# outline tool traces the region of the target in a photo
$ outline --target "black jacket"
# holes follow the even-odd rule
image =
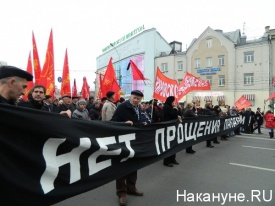
[[[29,99],[28,101],[24,102],[22,102],[18,103],[18,106],[29,108],[34,109],[41,110],[42,106],[43,108],[43,103],[36,101],[33,99]]]
[[[178,119],[178,110],[173,108],[172,105],[165,103],[163,109],[163,121],[168,121]]]
[[[119,104],[119,105],[114,113],[112,118],[111,121],[121,122],[125,122],[129,120],[133,122],[135,124],[133,125],[146,124],[144,123],[149,124],[152,122],[151,121],[149,117],[145,111],[142,111],[140,106],[138,106],[138,115],[129,100],[128,100],[123,103]]]

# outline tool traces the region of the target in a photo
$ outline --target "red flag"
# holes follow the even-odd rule
[[[269,98],[265,100],[266,102],[271,99],[275,98],[275,92],[274,92],[268,97]]]
[[[175,80],[170,79],[162,74],[158,67],[157,69],[156,79],[155,81],[153,98],[157,99],[161,101],[165,102],[167,97],[172,96],[174,96],[177,100],[178,95],[177,90],[178,92],[178,88],[177,81]]]
[[[74,80],[74,84],[72,88],[72,96],[78,96],[77,93],[76,80],[75,78]]]
[[[70,82],[69,67],[67,51],[67,50],[66,48],[64,63],[63,70],[62,81],[60,93],[61,95],[62,96],[66,94],[66,95],[70,95],[71,97],[71,89]]]
[[[103,90],[104,88],[103,87],[103,83],[102,74],[99,74],[99,83],[100,87],[99,88],[98,95],[100,99],[103,98],[106,94],[107,93]],[[104,94],[105,92],[105,95]]]
[[[25,100],[29,99],[28,98],[27,96],[30,90],[34,85],[34,82],[32,81],[28,81],[26,91],[25,89],[25,93],[22,98]],[[33,74],[33,71],[31,57],[31,51],[29,54],[28,60],[27,67],[26,71],[32,74]]]
[[[235,108],[236,106],[238,110],[240,110],[247,107],[252,106],[251,102],[248,100],[243,96],[241,96],[234,104]]]
[[[83,77],[83,84],[81,92],[82,98],[87,99],[89,98],[89,93],[90,95],[89,89],[89,85],[88,85],[86,77]]]
[[[132,60],[130,60],[130,64],[132,69],[133,79],[134,80],[148,80],[148,79],[144,77],[142,73],[135,64]]]
[[[120,96],[119,91],[120,91],[120,87],[117,81],[115,71],[113,67],[112,60],[112,58],[110,58],[109,63],[106,70],[102,83],[101,91],[102,91],[104,96],[106,96],[106,92],[111,91],[115,92],[116,99],[114,100],[119,100]]]
[[[40,63],[38,53],[38,51],[35,39],[34,33],[32,31],[32,35],[33,51],[33,61],[35,81],[36,85],[39,82],[41,71]]]
[[[39,83],[40,84],[44,85],[46,88],[46,94],[53,96],[54,96],[55,88],[54,79],[54,58],[53,41],[53,37],[52,30],[51,30],[49,39],[47,51],[43,68],[40,78]]]
[[[211,90],[211,88],[209,82],[205,80],[202,80],[191,74],[187,72],[186,73],[179,86],[178,95],[178,100],[179,100],[183,97],[188,93],[191,91],[196,90]]]

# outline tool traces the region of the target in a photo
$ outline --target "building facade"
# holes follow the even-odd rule
[[[157,32],[155,28],[151,28],[153,29],[145,30],[138,34],[127,41],[112,47],[97,58],[97,74],[104,74],[111,57],[116,72],[116,76],[119,84],[121,88],[121,94],[127,99],[130,95],[132,90],[138,89],[144,93],[144,100],[148,100],[152,99],[153,92],[153,88],[155,76],[155,64],[154,60],[156,56],[160,56],[161,52],[170,52],[172,49],[168,42]],[[140,80],[132,80],[132,70],[127,68],[130,61],[131,60],[136,64],[138,68],[148,80],[144,81]],[[97,94],[99,90],[99,75],[97,75],[95,83],[96,93]]]
[[[259,107],[264,108],[265,104],[264,101],[274,89],[272,85],[272,78],[274,73],[273,69],[274,61],[274,45],[272,37],[273,31],[267,27],[262,38],[248,41],[244,35],[242,36],[240,30],[225,33],[221,30],[214,30],[209,27],[197,38],[193,40],[186,52],[178,52],[157,57],[155,60],[156,67],[161,67],[165,64],[167,69],[162,71],[167,77],[178,80],[182,79],[186,71],[191,73],[199,78],[209,81],[211,87],[211,91],[197,91],[191,92],[180,101],[194,102],[198,106],[204,107],[205,102],[212,102],[213,105],[223,105],[227,104],[232,106],[241,96],[245,96],[252,104],[252,109]],[[183,62],[183,68],[181,72],[178,71],[177,62]],[[275,79],[273,79],[275,86]]]
[[[275,30],[266,27],[261,38],[252,40],[247,40],[246,36],[239,30],[231,32],[225,32],[208,27],[198,38],[194,39],[186,51],[182,51],[182,44],[176,41],[169,43],[157,32],[155,28],[143,31],[129,40],[118,45],[105,52],[97,58],[97,73],[104,74],[108,63],[112,56],[117,78],[122,90],[122,96],[129,97],[132,90],[138,89],[145,93],[144,101],[152,99],[154,83],[157,68],[161,69],[164,75],[179,82],[182,80],[186,72],[190,73],[201,79],[209,81],[212,90],[206,91],[194,91],[189,93],[179,101],[182,102],[194,102],[198,106],[204,107],[205,102],[212,102],[213,105],[233,105],[240,97],[245,96],[252,104],[253,111],[258,107],[268,109],[268,105],[273,104],[273,100],[267,104],[263,101],[268,98],[271,93],[275,91],[275,69],[273,65],[275,64],[274,52],[275,46]],[[131,69],[127,70],[130,59],[136,64],[146,78],[150,80],[145,82],[132,80],[132,76]],[[98,92],[99,82],[97,75],[96,84],[96,93]]]

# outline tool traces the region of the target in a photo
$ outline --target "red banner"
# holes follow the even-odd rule
[[[67,95],[71,96],[71,90],[70,81],[69,66],[68,59],[67,50],[66,48],[65,55],[63,70],[62,81],[60,93],[62,95],[60,96]]]
[[[76,83],[76,79],[74,79],[74,84],[72,88],[72,96],[75,96],[73,97],[78,96],[77,91]]]
[[[271,99],[274,99],[275,97],[275,93],[273,93],[268,97],[269,98],[265,100],[266,102]]]
[[[83,84],[81,92],[82,98],[87,99],[88,99],[90,94],[89,89],[89,85],[88,85],[86,77],[83,77]]]
[[[131,60],[130,59],[130,63],[132,70],[133,80],[146,80],[148,79],[144,77],[142,73],[138,68],[135,63]]]
[[[25,93],[22,98],[25,100],[29,99],[27,97],[28,93],[33,86],[34,86],[34,82],[32,81],[28,81],[27,86],[26,90],[25,88]],[[31,53],[29,53],[28,62],[26,71],[32,74],[33,74],[33,71],[31,57]]]
[[[54,74],[54,56],[53,41],[53,37],[52,30],[51,30],[49,39],[48,44],[48,46],[45,60],[42,72],[40,77],[39,84],[41,84],[45,86],[47,91],[46,90],[46,94],[53,96],[54,96],[55,88],[54,79],[55,81]]]
[[[184,77],[179,86],[178,93],[178,100],[185,96],[186,95],[191,91],[196,90],[211,90],[211,89],[210,85],[208,81],[202,80],[191,74],[187,72],[186,73]]]
[[[162,74],[158,67],[157,69],[157,73],[154,87],[154,91],[153,98],[157,99],[161,101],[165,102],[166,98],[170,96],[174,96],[177,100],[178,96],[178,88],[177,81],[172,79],[168,78]]]
[[[38,51],[35,39],[34,33],[32,31],[32,35],[33,51],[33,61],[35,81],[36,85],[39,82],[41,71],[40,63],[38,53]]]
[[[106,94],[108,91],[112,91],[115,92],[115,101],[120,99],[120,95],[119,92],[121,88],[120,87],[117,81],[115,71],[113,67],[112,60],[112,58],[110,58],[109,63],[106,70],[104,77],[102,81],[101,88],[100,88],[103,95],[106,96]]]
[[[238,110],[240,110],[244,108],[246,108],[250,106],[252,106],[251,102],[248,100],[243,96],[238,99],[240,100],[237,100],[234,104],[235,108],[236,106]]]

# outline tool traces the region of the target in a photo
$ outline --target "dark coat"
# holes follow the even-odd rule
[[[41,109],[43,111],[45,111],[52,112],[52,108],[51,104],[47,105],[49,104],[44,104]]]
[[[89,110],[89,116],[91,120],[100,120],[101,115],[100,114],[100,108],[94,108],[93,106],[93,108]]]
[[[261,113],[261,112],[257,110],[255,114],[255,118],[258,124],[258,125],[262,125],[263,123],[263,113]]]
[[[28,101],[24,102],[22,102],[18,103],[18,106],[29,108],[39,110],[41,110],[42,106],[43,108],[43,103],[41,102],[36,101],[33,99],[29,99]]]
[[[11,105],[15,105],[15,103],[11,101],[6,100],[5,98],[0,95],[0,103],[2,104]]]
[[[60,111],[65,111],[69,110],[69,106],[67,106],[63,104],[62,104],[60,105],[59,106],[59,112],[58,113],[62,112]]]
[[[178,110],[173,108],[172,105],[172,104],[165,103],[163,109],[163,121],[168,121],[178,119]]]
[[[193,110],[188,109],[187,108],[183,114],[183,116],[184,118],[197,117],[197,116],[194,112]]]
[[[145,124],[150,124],[151,122],[150,118],[144,110],[143,112],[140,106],[138,106],[138,115],[129,100],[128,100],[119,105],[114,113],[112,118],[111,121],[121,122],[125,122],[129,120],[133,122],[135,126],[136,125]]]

